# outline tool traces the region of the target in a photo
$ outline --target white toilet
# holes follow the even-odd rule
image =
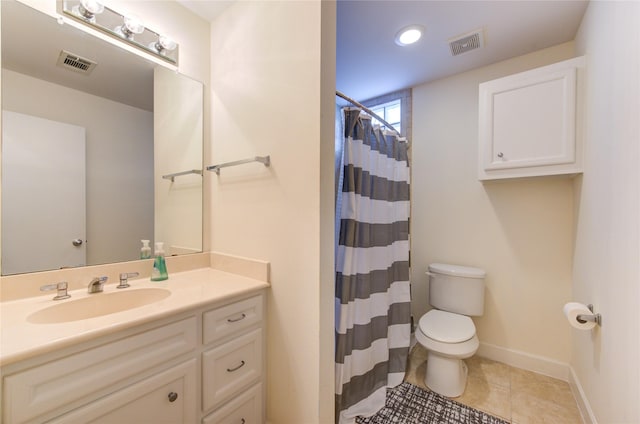
[[[421,317],[415,331],[416,339],[428,352],[425,383],[431,390],[448,397],[459,397],[464,391],[467,378],[467,368],[462,359],[470,357],[475,354],[479,346],[474,323],[469,316],[482,316],[484,309],[484,284],[485,270],[463,266],[433,263],[428,267],[430,304],[434,308]]]

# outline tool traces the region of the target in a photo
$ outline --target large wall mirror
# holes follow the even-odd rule
[[[14,0],[2,0],[1,4],[2,58],[2,244],[2,275],[135,260],[140,258],[141,240],[163,241],[168,255],[202,252],[202,171],[203,127],[203,88],[202,84],[71,26],[58,23],[56,19]],[[85,62],[96,63],[87,73]]]

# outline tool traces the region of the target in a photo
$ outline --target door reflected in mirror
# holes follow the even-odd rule
[[[141,239],[164,242],[167,255],[202,252],[202,173],[190,173],[166,180],[163,176],[188,170],[202,170],[203,87],[200,83],[67,25],[59,25],[55,19],[14,0],[1,1],[2,61],[2,112],[11,116],[2,127],[2,275],[126,261],[140,259]],[[71,127],[84,134],[83,150],[63,144],[49,127]],[[57,65],[62,50],[96,64],[89,74]],[[70,162],[84,171],[84,178],[79,174],[63,175]],[[74,200],[70,193],[84,190],[84,199]],[[63,230],[66,221],[81,224],[70,230]],[[23,134],[27,129],[36,130],[35,134]],[[39,215],[39,221],[32,221],[31,215]]]

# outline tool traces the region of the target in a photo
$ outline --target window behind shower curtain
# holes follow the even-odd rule
[[[376,106],[377,106],[395,101],[400,101],[401,112],[400,131],[401,135],[410,141],[414,140],[412,138],[412,92],[411,87],[407,89],[401,90],[363,101],[361,103],[365,106],[375,111]]]

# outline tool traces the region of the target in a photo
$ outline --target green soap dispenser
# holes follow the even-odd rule
[[[160,281],[167,280],[168,276],[164,254],[163,242],[155,242],[155,257],[152,271],[151,276],[151,281]]]

